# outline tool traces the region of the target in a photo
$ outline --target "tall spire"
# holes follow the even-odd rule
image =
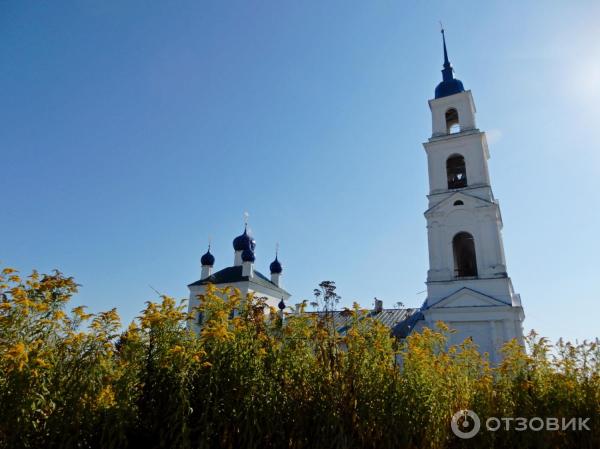
[[[445,67],[450,65],[448,58],[447,50],[446,45],[444,29],[442,28],[441,27],[441,32],[443,39],[444,58],[444,67]]]
[[[454,78],[454,74],[452,66],[449,60],[448,55],[445,37],[445,31],[440,21],[443,46],[444,58],[443,71],[442,69],[443,81],[435,88],[435,98],[439,98],[465,91],[461,81]]]
[[[447,81],[454,79],[452,66],[450,62],[449,62],[447,50],[445,38],[445,32],[443,27],[441,27],[441,32],[443,41],[444,61],[442,73],[443,75],[443,81]]]

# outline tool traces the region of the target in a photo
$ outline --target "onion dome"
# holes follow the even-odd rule
[[[247,227],[245,227],[243,234],[237,237],[233,240],[233,246],[235,251],[243,251],[247,249],[252,251],[255,249],[256,243],[252,236],[248,235]]]
[[[437,99],[465,91],[463,84],[460,80],[454,78],[453,68],[449,61],[446,46],[444,30],[442,28],[441,32],[443,37],[444,60],[443,71],[442,69],[443,81],[435,88],[435,98]]]
[[[201,258],[201,265],[204,266],[213,266],[215,262],[215,257],[211,254],[210,249],[210,245],[207,251]]]
[[[282,266],[278,259],[277,254],[276,257],[274,261],[270,264],[270,270],[271,274],[278,274],[282,273]]]
[[[278,307],[280,310],[284,310],[286,306],[284,302],[283,297],[279,303],[278,302]]]
[[[255,257],[254,253],[251,249],[247,248],[248,249],[244,249],[241,255],[242,261],[245,262],[253,262],[255,261]]]

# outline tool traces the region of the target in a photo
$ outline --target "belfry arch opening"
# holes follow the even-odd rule
[[[456,278],[467,277],[475,277],[478,275],[477,268],[474,237],[470,233],[464,232],[460,232],[454,236],[452,243],[454,260],[454,273]]]
[[[454,108],[450,108],[445,112],[446,128],[447,134],[452,134],[460,132],[459,116],[457,110]]]
[[[467,186],[467,182],[466,169],[465,161],[463,156],[458,154],[453,154],[447,159],[446,163],[447,177],[448,189],[455,189],[465,187]]]

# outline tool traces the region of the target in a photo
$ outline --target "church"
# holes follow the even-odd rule
[[[266,305],[276,307],[282,310],[286,308],[286,301],[292,296],[280,285],[283,269],[276,251],[275,258],[270,265],[270,277],[265,276],[255,268],[255,252],[256,242],[249,232],[246,224],[243,233],[233,240],[234,258],[233,265],[220,270],[214,273],[212,271],[216,260],[210,251],[210,246],[205,254],[201,258],[201,278],[188,286],[190,293],[188,309],[190,313],[199,306],[199,295],[204,293],[207,284],[212,284],[220,288],[230,286],[239,289],[243,298],[250,293],[262,298],[266,298]],[[198,332],[201,324],[198,318],[192,325],[194,330]]]
[[[514,339],[522,343],[524,314],[519,293],[515,293],[511,280],[508,275],[502,238],[502,218],[498,202],[493,195],[488,167],[489,151],[485,133],[476,127],[476,109],[471,91],[465,90],[462,82],[454,77],[454,71],[449,61],[444,32],[442,29],[443,57],[442,80],[435,89],[434,99],[429,100],[432,123],[432,135],[423,145],[427,156],[429,183],[428,207],[424,214],[427,224],[429,260],[426,283],[428,297],[419,309],[384,309],[381,301],[376,301],[375,308],[368,314],[390,328],[392,334],[400,339],[425,327],[434,327],[436,322],[442,321],[457,332],[452,334],[450,343],[455,344],[471,337],[481,352],[488,352],[492,364],[501,360],[500,349],[505,342]],[[198,297],[209,282],[221,288],[228,285],[239,288],[242,294],[253,293],[266,298],[269,305],[285,309],[291,295],[282,287],[281,278],[283,271],[277,253],[270,267],[270,278],[254,269],[256,243],[246,228],[242,234],[233,240],[234,265],[212,273],[215,260],[209,249],[201,258],[202,270],[200,280],[190,284],[190,312],[198,305]],[[344,328],[344,316],[337,311],[335,318],[340,328]],[[196,322],[193,326],[198,332],[200,323]]]

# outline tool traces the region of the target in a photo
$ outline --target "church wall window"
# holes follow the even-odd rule
[[[467,186],[467,181],[465,161],[463,156],[458,154],[453,154],[447,159],[446,164],[447,177],[448,189],[455,189],[465,187]]]
[[[446,125],[446,130],[447,134],[451,134],[460,132],[459,116],[457,111],[455,108],[451,108],[446,111],[445,115]]]
[[[477,268],[475,248],[475,244],[473,236],[466,232],[460,232],[454,236],[452,243],[454,260],[454,269],[455,277],[459,278],[464,277],[474,277],[478,275]]]

